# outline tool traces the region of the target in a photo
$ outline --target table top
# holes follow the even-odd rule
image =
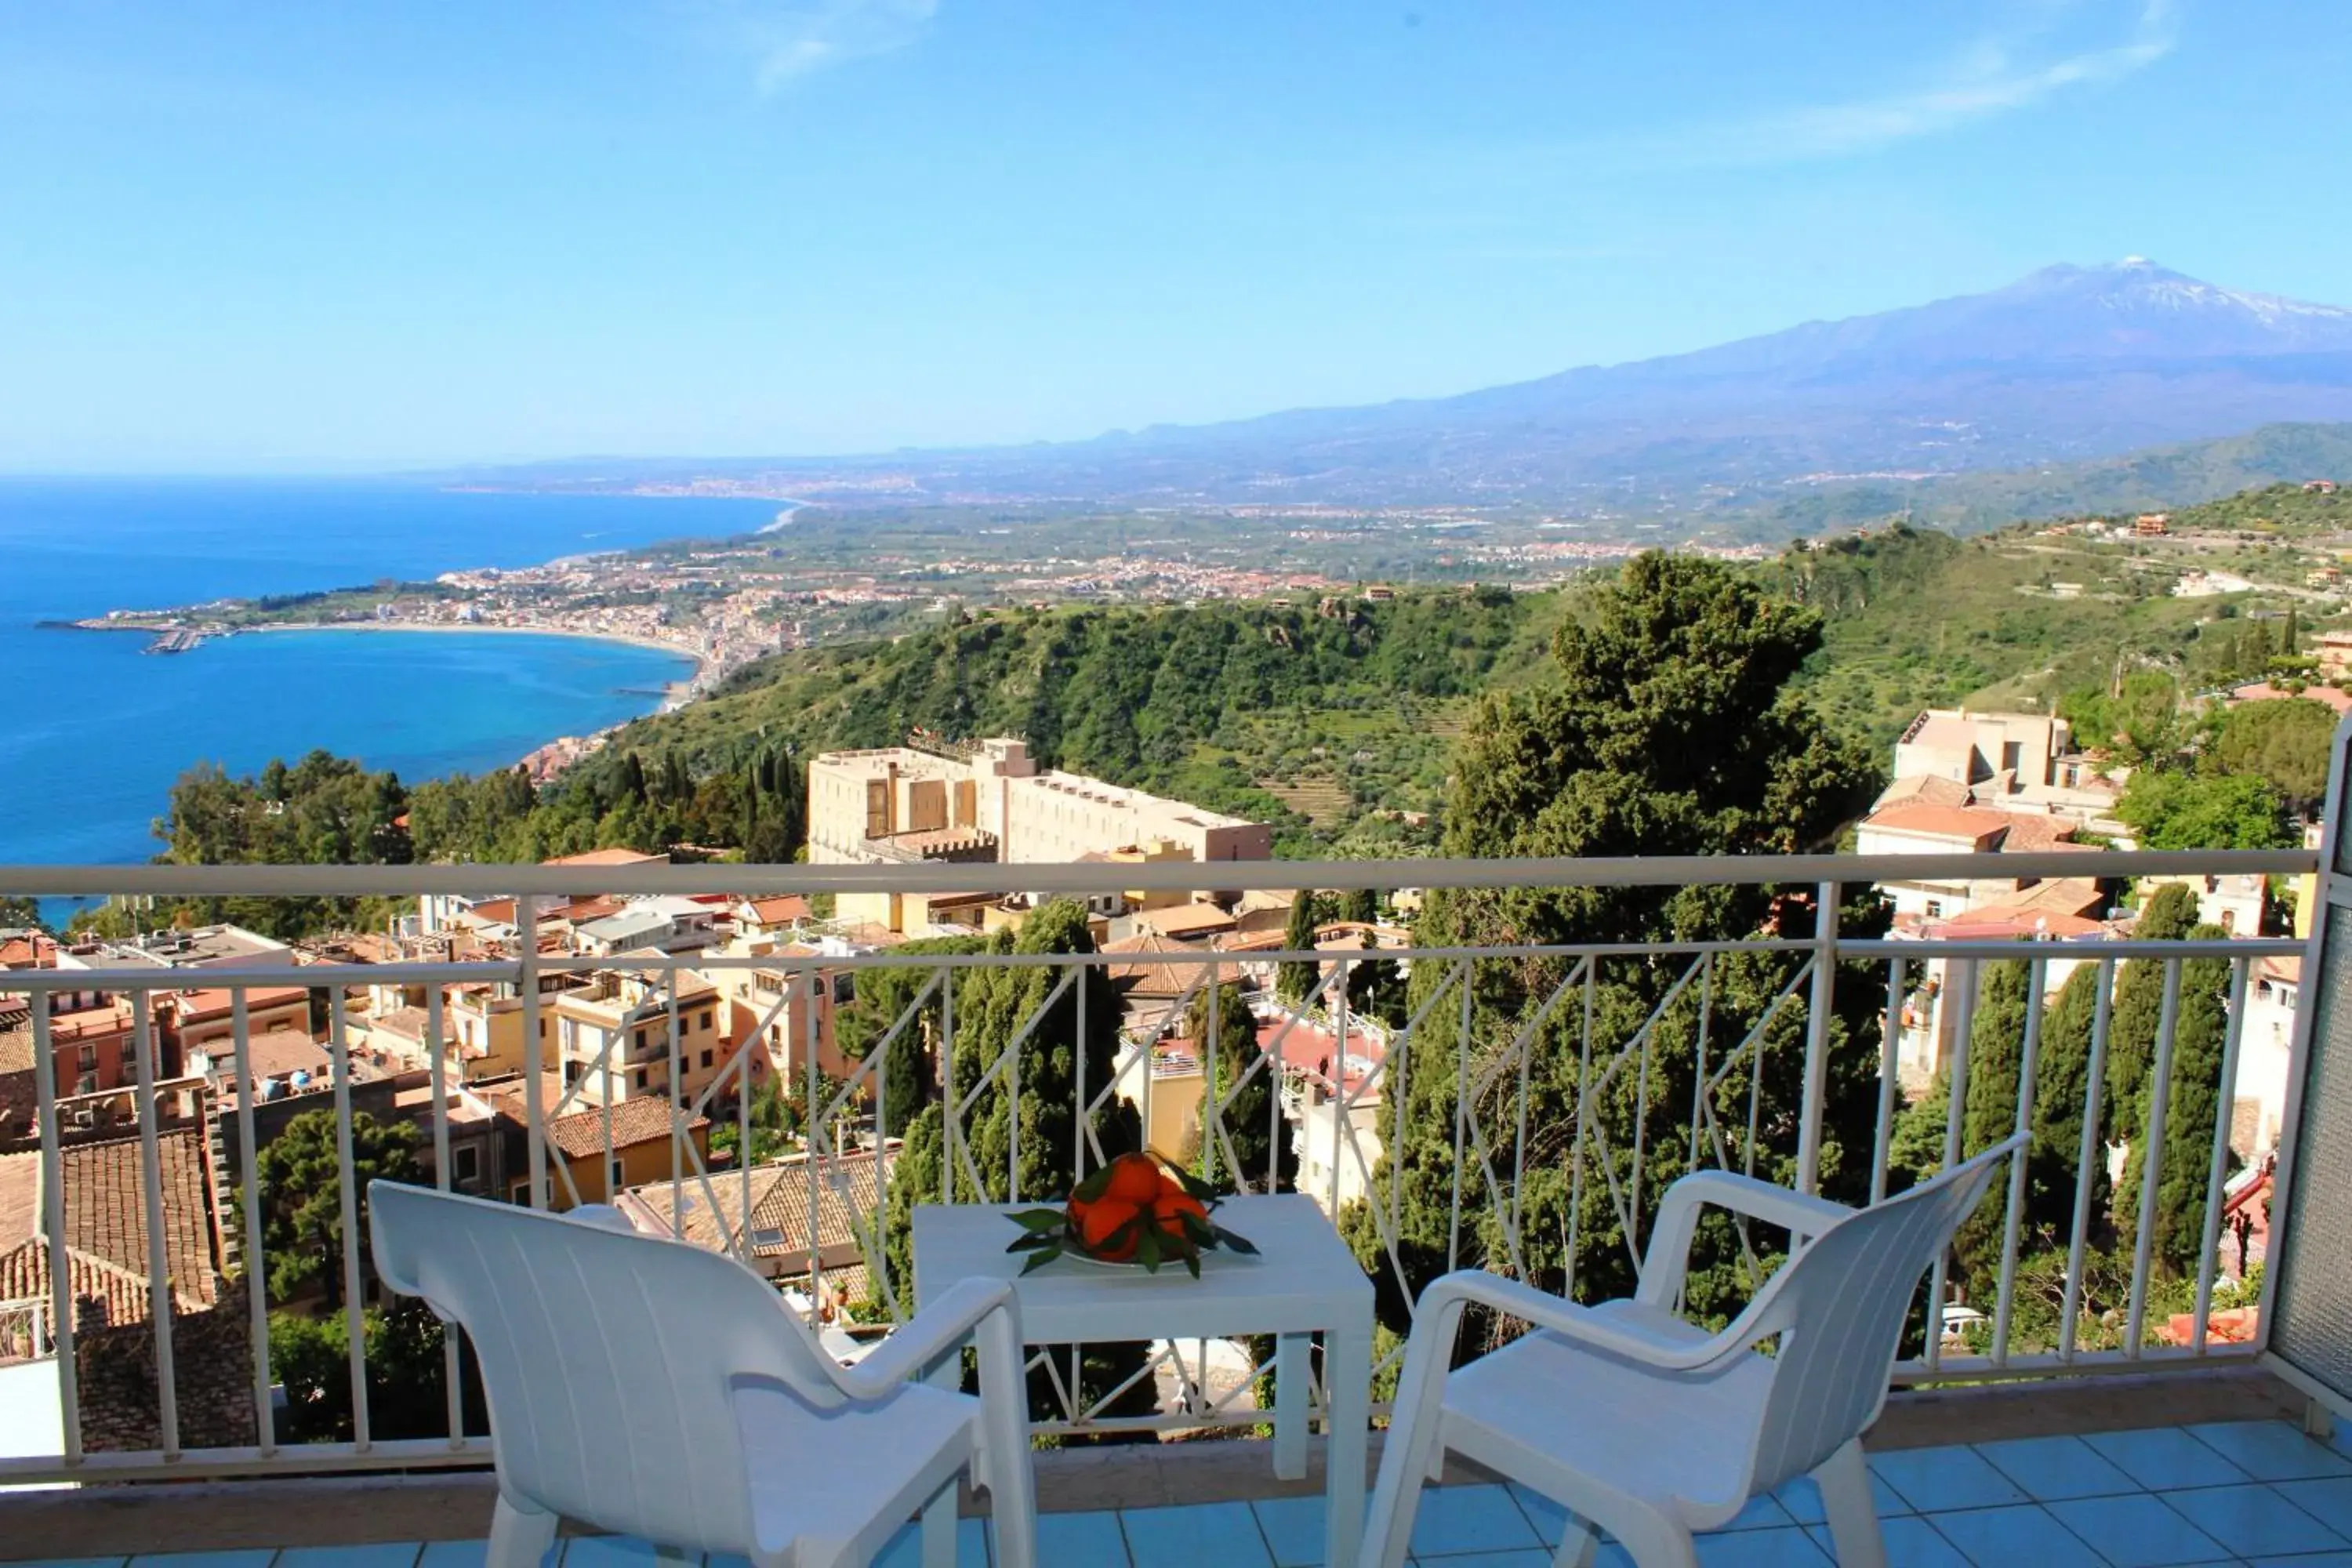
[[[1202,1255],[1202,1277],[1193,1280],[1179,1260],[1151,1274],[1139,1268],[1110,1268],[1066,1256],[1022,1278],[1026,1257],[1003,1250],[1023,1233],[1004,1215],[1041,1205],[918,1205],[912,1218],[919,1309],[966,1277],[1001,1279],[1015,1284],[1027,1342],[1040,1344],[1310,1331],[1336,1328],[1368,1331],[1373,1297],[1371,1282],[1326,1215],[1308,1196],[1294,1194],[1230,1197],[1216,1209],[1215,1220],[1261,1248],[1255,1258],[1218,1249]]]

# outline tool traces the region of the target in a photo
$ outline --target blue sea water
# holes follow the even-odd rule
[[[144,657],[142,636],[37,628],[36,622],[239,595],[306,591],[480,566],[514,566],[683,536],[715,537],[754,530],[773,517],[775,503],[653,498],[467,493],[390,482],[0,479],[0,863],[100,864],[141,861],[159,847],[149,832],[180,772],[204,759],[240,774],[320,746],[415,779],[507,765],[551,738],[599,729],[656,708],[664,687],[689,673],[689,660],[642,647],[560,637],[281,633],[215,640],[183,656]]]

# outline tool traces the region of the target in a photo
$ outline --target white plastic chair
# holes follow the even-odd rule
[[[1699,1172],[1674,1184],[1659,1208],[1635,1298],[1588,1308],[1485,1271],[1458,1271],[1433,1281],[1419,1300],[1360,1559],[1363,1568],[1397,1568],[1404,1562],[1422,1485],[1452,1450],[1559,1501],[1570,1513],[1559,1568],[1589,1564],[1596,1529],[1613,1534],[1641,1568],[1696,1568],[1693,1533],[1729,1522],[1753,1496],[1810,1471],[1820,1486],[1839,1562],[1847,1568],[1885,1568],[1885,1552],[1859,1436],[1882,1409],[1905,1319],[1922,1276],[1982,1197],[1997,1163],[2024,1144],[2022,1134],[1917,1187],[1862,1211],[1728,1173]],[[1675,1315],[1699,1209],[1708,1203],[1787,1229],[1803,1245],[1729,1326],[1712,1336]],[[1473,1301],[1532,1324],[1535,1331],[1448,1374],[1462,1316]]]
[[[963,1281],[850,1370],[833,1362],[768,1285],[727,1256],[630,1230],[625,1217],[600,1206],[558,1215],[380,1181],[370,1184],[374,1257],[382,1279],[466,1329],[480,1367],[490,1418],[499,1489],[488,1568],[537,1568],[562,1517],[656,1542],[665,1556],[738,1552],[761,1568],[847,1568],[866,1563],[911,1514],[970,1471],[992,1495],[998,1564],[1035,1568],[1034,1511],[1020,1327],[1012,1290],[1003,1282]],[[977,1340],[982,1390],[979,1399],[910,1381]]]

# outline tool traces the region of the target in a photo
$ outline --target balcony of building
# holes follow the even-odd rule
[[[1897,1563],[2313,1562],[2352,1552],[2352,1456],[2329,1426],[2352,1342],[2329,1260],[2352,1211],[2334,962],[2318,962],[2327,934],[2032,942],[1898,939],[1869,910],[1871,887],[1960,872],[1947,856],[1606,861],[828,867],[0,868],[0,892],[405,896],[510,888],[519,933],[489,957],[376,965],[369,982],[422,992],[433,1038],[457,996],[512,998],[520,1048],[540,1058],[504,1095],[475,1095],[443,1058],[375,1082],[355,1068],[350,974],[227,964],[205,977],[231,999],[223,1072],[193,1095],[138,1054],[110,1128],[75,1126],[43,997],[94,984],[133,1004],[185,981],[142,966],[0,974],[0,1001],[24,996],[21,1059],[1,1057],[0,1485],[47,1489],[0,1496],[0,1561],[211,1556],[180,1568],[401,1567],[473,1561],[488,1519],[489,1444],[454,1339],[406,1344],[353,1234],[373,1127],[404,1126],[407,1178],[557,1208],[642,1193],[638,1222],[738,1256],[833,1333],[871,1342],[912,1310],[887,1240],[899,1139],[928,1116],[950,1155],[933,1200],[1047,1200],[1108,1156],[1107,1131],[1128,1125],[1230,1186],[1307,1191],[1344,1227],[1383,1305],[1370,1392],[1376,1439],[1416,1287],[1448,1266],[1478,1266],[1588,1295],[1629,1277],[1663,1183],[1683,1169],[1731,1168],[1865,1205],[1977,1147],[1985,1119],[2041,1134],[2053,1124],[2054,1012],[2070,969],[2095,976],[2069,1140],[2046,1137],[1927,1282],[1871,1450],[1891,1557]],[[1211,942],[1155,949],[1154,965],[1190,973],[1163,1005],[1123,1012],[1116,952],[1009,951],[629,953],[642,987],[589,1068],[659,1064],[719,974],[746,972],[738,1049],[702,1082],[680,1067],[650,1103],[568,1104],[551,1019],[575,1004],[560,979],[614,965],[535,941],[534,910],[584,894],[891,895],[1211,890],[1396,887],[1661,901],[1684,889],[1750,889],[1754,929],[1707,935],[1256,952],[1243,968]],[[1252,1368],[1227,1348],[1156,1341],[1145,1348],[1149,1405],[1068,1378],[1036,1417],[1046,1563],[1319,1562],[1320,1440],[1303,1480],[1273,1477]],[[1423,1510],[1414,1559],[1467,1568],[1549,1562],[1559,1516],[1534,1496],[1459,1468]],[[1054,1049],[1112,1065],[1075,1082],[1069,1171],[978,1167],[970,1140],[994,1093],[1033,1081]],[[265,1101],[243,1057],[260,1032],[245,994],[296,984],[320,993],[327,1083]],[[1818,1502],[1797,1482],[1703,1543],[1707,1563],[1829,1562]],[[322,1242],[288,1226],[253,1169],[307,1110],[328,1164],[320,1194],[345,1221]],[[2332,894],[2324,850],[2110,856],[2116,876],[2313,876]],[[1953,1020],[1924,1099],[1901,1082],[1902,1024],[1932,957]],[[2255,1070],[2252,1016],[2288,960],[2309,971],[2281,1071]],[[2113,1109],[2107,1058],[2141,1023],[2125,994],[2153,997],[2145,1077],[2164,1088]],[[1766,1233],[1723,1237],[1720,1316],[1775,1264],[1779,1242]],[[777,1049],[771,1031],[823,985],[839,1051]],[[1405,1200],[1391,1153],[1440,1125],[1452,1155]],[[585,1535],[558,1544],[571,1568],[606,1568],[653,1549]],[[790,1124],[767,1125],[753,1063],[798,1074]],[[1193,1037],[1233,1006],[1250,1012],[1239,1067]],[[1288,1137],[1300,1162],[1270,1173],[1254,1148]],[[1318,1419],[1333,1405],[1312,1363]]]

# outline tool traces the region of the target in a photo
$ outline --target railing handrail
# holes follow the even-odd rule
[[[1717,886],[2205,875],[2297,875],[2320,868],[2315,848],[2263,850],[2159,850],[1878,855],[1650,856],[1579,858],[1168,861],[1143,863],[928,863],[906,866],[712,863],[602,867],[480,863],[421,865],[0,865],[0,896],[42,897],[500,896],[688,895],[723,889],[745,897],[824,893],[1035,893],[1090,895],[1146,891]]]

